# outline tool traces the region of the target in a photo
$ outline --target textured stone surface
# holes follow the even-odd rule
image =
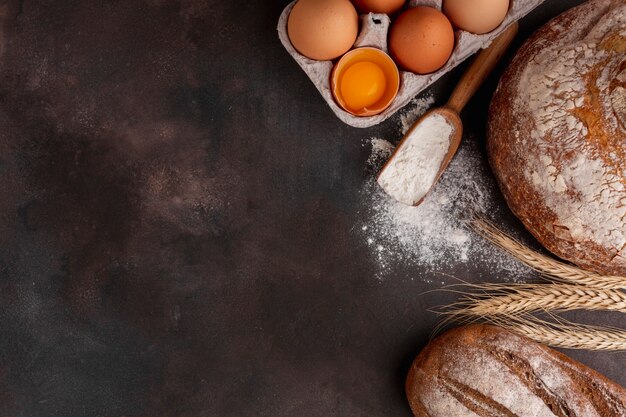
[[[0,415],[13,417],[56,416],[70,417],[341,416],[409,416],[403,392],[404,379],[412,358],[426,342],[437,318],[426,309],[451,299],[446,294],[423,294],[433,287],[424,283],[426,272],[399,264],[382,283],[374,276],[375,262],[362,238],[354,233],[354,226],[366,208],[361,191],[368,175],[364,167],[370,149],[362,146],[362,138],[395,133],[396,119],[366,131],[344,126],[335,116],[276,38],[276,20],[288,1],[223,2],[194,0],[64,1],[1,1],[0,81]],[[569,353],[575,358],[625,385],[624,354]],[[495,77],[471,104],[465,117],[468,131],[481,138]],[[572,2],[549,0],[522,23],[525,36]],[[470,281],[500,279],[482,275],[479,263],[473,269],[455,268],[442,272]],[[448,95],[461,68],[441,80],[432,90],[440,103]],[[623,325],[623,317],[595,315],[593,321]]]

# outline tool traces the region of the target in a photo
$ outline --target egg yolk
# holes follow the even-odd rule
[[[344,73],[341,82],[341,93],[343,100],[348,108],[353,111],[357,111],[372,105],[379,101],[385,92],[386,86],[386,78],[382,69],[377,65],[371,62],[363,61],[351,65]]]

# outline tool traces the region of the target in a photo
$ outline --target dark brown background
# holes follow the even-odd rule
[[[409,416],[401,386],[410,361],[426,342],[437,318],[425,310],[449,299],[438,293],[424,294],[426,272],[398,263],[383,283],[374,277],[375,262],[365,242],[352,231],[366,205],[361,191],[370,174],[364,167],[369,151],[361,140],[372,135],[395,135],[397,117],[371,130],[352,129],[338,121],[277,39],[275,26],[286,1],[141,0],[6,0],[0,2],[0,254],[0,416],[204,417],[208,416]],[[574,357],[626,385],[625,354],[570,352]],[[483,138],[487,107],[497,76],[475,98],[464,116],[470,133]],[[522,22],[522,39],[561,10],[577,2],[549,0]],[[481,275],[481,264],[441,271],[469,281],[500,279]],[[432,91],[440,104],[460,75],[461,67],[438,83]],[[625,324],[618,316],[602,316],[605,323]]]

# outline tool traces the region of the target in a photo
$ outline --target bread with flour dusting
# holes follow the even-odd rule
[[[500,328],[486,325],[473,325],[452,330],[434,340],[421,352],[412,365],[406,382],[406,391],[410,405],[416,417],[626,417],[626,390],[594,371],[549,348]]]
[[[491,104],[488,134],[488,148],[490,161],[504,195],[511,209],[537,239],[554,254],[592,271],[626,276],[626,0],[591,0],[553,19],[535,34],[520,50],[503,76]]]

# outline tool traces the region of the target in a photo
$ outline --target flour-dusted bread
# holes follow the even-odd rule
[[[488,135],[488,150],[491,164],[509,206],[534,236],[548,249],[558,256],[589,270],[607,274],[626,275],[626,0],[591,0],[562,14],[544,26],[521,48],[501,80],[491,105]]]
[[[410,405],[416,417],[626,417],[626,390],[594,371],[545,346],[497,327],[484,325],[473,325],[452,330],[434,340],[421,352],[412,365],[406,382],[406,391]]]

